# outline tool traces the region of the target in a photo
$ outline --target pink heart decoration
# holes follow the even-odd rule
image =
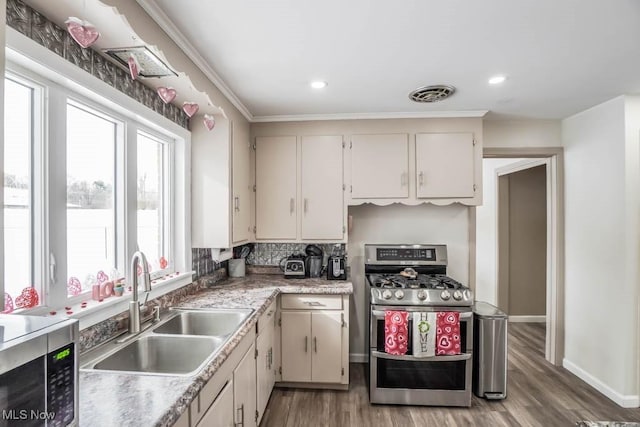
[[[39,297],[37,292],[33,287],[24,288],[20,295],[15,299],[15,303],[16,307],[21,308],[29,308],[37,306],[39,302]]]
[[[168,264],[168,261],[164,258],[166,257],[161,257],[159,260],[159,264],[161,269],[163,269],[167,268]]]
[[[5,314],[7,314],[13,312],[14,308],[14,306],[13,301],[11,297],[8,293],[4,293],[4,310],[0,313]]]
[[[140,71],[140,67],[138,62],[135,56],[131,55],[130,55],[127,61],[130,73],[131,79],[136,80],[138,76]]]
[[[183,105],[183,110],[187,115],[190,118],[194,116],[199,110],[199,106],[197,103],[189,102],[184,102]]]
[[[81,283],[78,278],[74,277],[70,277],[68,281],[67,287],[68,289],[68,294],[74,296],[79,295],[82,291],[81,287]]]
[[[171,87],[160,87],[156,90],[161,99],[167,104],[171,103],[176,97],[177,93],[175,89]]]
[[[97,283],[101,285],[109,280],[109,278],[104,271],[103,272],[102,270],[97,273]]]
[[[206,128],[210,131],[214,128],[215,124],[215,121],[214,116],[213,116],[209,114],[205,114],[204,117],[203,122]]]
[[[94,26],[88,22],[75,17],[70,17],[65,22],[67,25],[67,29],[72,38],[82,47],[87,48],[95,43],[100,35],[100,34]]]

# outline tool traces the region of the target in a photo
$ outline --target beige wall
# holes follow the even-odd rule
[[[509,288],[507,313],[512,316],[533,315],[544,315],[546,311],[546,167],[542,165],[508,175],[509,185],[508,246],[509,250],[508,284]]]
[[[492,148],[501,147],[558,147],[562,145],[561,130],[561,121],[557,120],[485,120],[483,125],[484,139],[484,148],[490,147]]]

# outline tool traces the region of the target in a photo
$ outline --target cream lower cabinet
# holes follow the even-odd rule
[[[262,315],[258,321],[257,329],[256,350],[256,356],[257,410],[258,417],[257,422],[259,424],[262,418],[275,383],[276,373],[274,354],[275,340],[274,342],[275,330],[275,323],[277,303],[274,301],[272,304]]]
[[[257,426],[256,399],[256,375],[255,352],[255,344],[252,344],[250,348],[235,369],[233,375],[233,397],[235,416],[235,423],[244,427]]]
[[[283,295],[281,301],[281,354],[282,382],[337,384],[348,384],[348,326],[345,319],[348,319],[348,297],[344,296],[308,295]]]
[[[217,397],[214,402],[205,413],[198,424],[198,425],[203,427],[207,426],[234,427],[234,384],[232,379],[226,383],[223,389]]]

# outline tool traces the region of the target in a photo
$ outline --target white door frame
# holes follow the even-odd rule
[[[504,175],[544,164],[547,172],[547,268],[546,277],[547,284],[545,358],[555,365],[561,365],[564,354],[564,194],[563,147],[508,148],[483,148],[483,158],[526,158],[528,159],[503,168],[498,171],[498,176]]]

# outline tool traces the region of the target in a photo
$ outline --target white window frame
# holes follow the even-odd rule
[[[66,144],[65,126],[52,126],[57,122],[66,123],[66,97],[80,98],[82,103],[90,102],[102,109],[121,116],[125,119],[125,133],[129,141],[138,129],[150,134],[160,134],[162,139],[173,139],[173,154],[171,200],[169,216],[173,225],[171,237],[175,274],[171,278],[155,284],[149,298],[155,298],[192,282],[190,224],[190,155],[191,147],[190,132],[156,113],[97,78],[89,74],[11,28],[6,28],[6,50],[7,66],[8,70],[24,70],[29,78],[37,81],[46,80],[48,105],[43,122],[48,141],[61,141]],[[42,314],[54,309],[59,310],[75,301],[66,298],[66,264],[66,260],[57,259],[44,268],[45,283],[49,284],[44,300],[44,306],[22,312],[30,314]],[[127,282],[131,282],[131,272],[128,260],[135,250],[136,210],[137,202],[136,179],[128,179],[126,183],[124,219],[117,224],[127,224],[124,232],[125,246],[123,257]],[[111,297],[100,304],[81,311],[75,311],[70,317],[80,318],[80,327],[84,328],[126,310],[129,302],[128,298]],[[61,219],[50,217],[43,236],[52,236],[51,240],[43,245],[46,259],[50,253],[64,253],[59,246],[66,245],[66,240],[52,235],[61,232],[52,229],[50,224]],[[128,159],[126,177],[131,176],[131,164],[135,172],[136,144],[127,142],[123,155]],[[63,149],[63,155],[49,149],[46,154],[45,170],[50,172],[51,166],[62,159],[66,164],[66,154]],[[45,193],[44,198],[46,203],[53,203],[52,197]],[[52,206],[45,206],[46,212],[53,213]],[[54,88],[58,88],[62,96],[57,96]],[[66,189],[66,175],[63,183]]]

